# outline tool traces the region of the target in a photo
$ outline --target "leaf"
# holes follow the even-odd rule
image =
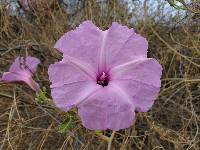
[[[176,4],[177,3],[173,0],[167,0],[171,7],[173,7],[178,10],[187,10],[187,8],[183,5],[180,6]],[[181,2],[180,1],[180,3],[181,3]],[[183,4],[183,3],[182,2],[182,4]]]
[[[38,103],[42,104],[46,104],[50,101],[49,100],[47,97],[47,92],[45,87],[44,86],[41,92],[36,94],[36,98],[35,99]]]
[[[59,126],[59,131],[60,133],[64,133],[71,129],[73,127],[73,123],[71,117],[69,118],[64,120]]]

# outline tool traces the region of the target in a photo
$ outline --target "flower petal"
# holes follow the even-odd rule
[[[130,80],[126,79],[124,80],[120,80],[112,81],[116,84],[125,90],[128,95],[131,96],[132,101],[135,107],[136,111],[141,112],[147,112],[152,106],[160,90],[160,87],[153,86],[151,85],[136,81],[137,80]]]
[[[26,72],[28,71],[22,71],[20,72],[7,72],[3,73],[2,79],[1,80],[5,82],[19,82],[21,81],[25,83],[31,87],[34,91],[38,92],[40,91],[40,87],[39,86],[32,78],[29,73]]]
[[[136,81],[144,83],[158,87],[160,87],[161,83],[160,79],[162,72],[162,68],[160,64],[155,59],[151,58],[145,58],[147,59],[142,59],[134,61],[129,62],[115,67],[112,69],[111,69],[110,73],[112,77],[112,80],[125,79],[136,80]]]
[[[145,38],[135,33],[133,29],[130,29],[115,22],[112,25],[108,30],[104,31],[101,30],[97,27],[90,21],[84,21],[78,28],[73,31],[68,32],[63,35],[57,42],[54,47],[60,51],[64,54],[64,59],[67,59],[67,56],[73,57],[82,61],[89,64],[98,71],[103,71],[101,70],[109,69],[117,65],[124,63],[128,61],[135,60],[139,58],[145,58],[147,52],[148,44]]]
[[[26,57],[17,57],[11,66],[9,70],[11,72],[17,72],[23,70],[21,69],[25,69],[31,73],[31,74],[36,72],[37,67],[40,62],[40,60],[39,59],[34,57],[29,57],[30,56]]]
[[[132,98],[132,100],[135,106],[137,111],[144,112],[148,111],[153,104],[154,101],[160,89],[161,83],[160,79],[162,71],[162,68],[158,62],[154,59],[145,59],[138,61],[134,61],[131,63],[129,63],[119,66],[116,67],[111,70],[111,74],[113,74],[111,81],[118,85],[126,91]]]
[[[17,57],[10,67],[9,72],[5,72],[3,75],[1,80],[5,82],[18,82],[22,81],[26,83],[28,85],[34,90],[37,92],[41,91],[39,86],[32,78],[34,72],[36,72],[37,67],[40,62],[40,60],[36,58],[32,57]]]
[[[64,59],[66,56],[70,56],[80,60],[81,61],[90,64],[95,68],[99,67],[98,66],[98,62],[99,56],[98,54],[101,46],[102,36],[102,31],[97,27],[90,21],[85,21],[77,28],[73,31],[68,32],[63,35],[57,42],[54,47],[64,54]]]
[[[68,84],[73,82],[86,81],[95,81],[96,79],[95,74],[93,70],[91,70],[90,66],[80,61],[73,59],[69,58],[68,60],[64,60],[60,62],[58,62],[49,66],[48,70],[49,78],[52,83],[52,86],[61,86],[65,84]]]
[[[78,112],[84,126],[89,129],[94,130],[104,130],[109,129],[117,131],[118,130],[130,127],[134,120],[135,116],[134,107],[127,96],[128,95],[124,95],[123,91],[120,90],[110,83],[109,86],[103,87],[102,88],[91,95],[82,103],[78,105]]]
[[[74,63],[63,61],[64,62],[59,62],[54,64],[50,66],[48,70],[49,78],[52,84],[51,87],[51,94],[56,105],[58,107],[66,111],[67,111],[82,101],[89,95],[98,89],[99,87],[94,80],[90,78],[86,72],[85,74],[84,68],[80,68],[80,66],[74,66]]]
[[[114,22],[110,28],[105,32],[107,32],[106,35],[104,42],[102,45],[104,45],[103,52],[101,52],[104,57],[105,61],[106,62],[102,62],[107,65],[107,69],[109,69],[115,66],[129,61],[136,60],[140,58],[145,58],[147,55],[148,44],[147,40],[138,34],[135,33],[133,29],[129,29],[127,26],[123,26],[115,22]]]

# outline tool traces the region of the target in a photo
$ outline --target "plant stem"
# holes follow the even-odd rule
[[[111,150],[111,147],[114,136],[116,131],[113,131],[109,139],[108,146],[107,150]]]

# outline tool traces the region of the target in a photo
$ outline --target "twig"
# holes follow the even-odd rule
[[[177,55],[178,55],[186,60],[197,67],[200,68],[200,65],[194,62],[187,58],[187,56],[183,55],[177,51],[166,42],[153,28],[149,23],[149,26],[154,34],[156,35],[158,39],[166,45],[169,49],[170,50],[176,54]]]
[[[108,145],[108,146],[107,150],[111,150],[111,147],[114,136],[116,131],[113,131],[109,140]]]
[[[110,141],[110,138],[104,135],[100,132],[97,131],[94,133],[104,140],[108,142]]]
[[[5,48],[6,51],[0,54],[0,58],[1,57],[13,50],[16,50],[23,49],[30,46],[39,46],[39,44],[33,43],[28,43],[26,44],[18,45],[14,47],[8,49],[6,50]],[[1,49],[0,51],[4,50],[5,49]]]

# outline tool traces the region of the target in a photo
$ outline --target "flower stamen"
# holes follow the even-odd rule
[[[108,75],[107,76],[105,72],[101,72],[103,73],[99,76],[97,76],[97,84],[104,86],[103,87],[108,85],[109,80]]]

